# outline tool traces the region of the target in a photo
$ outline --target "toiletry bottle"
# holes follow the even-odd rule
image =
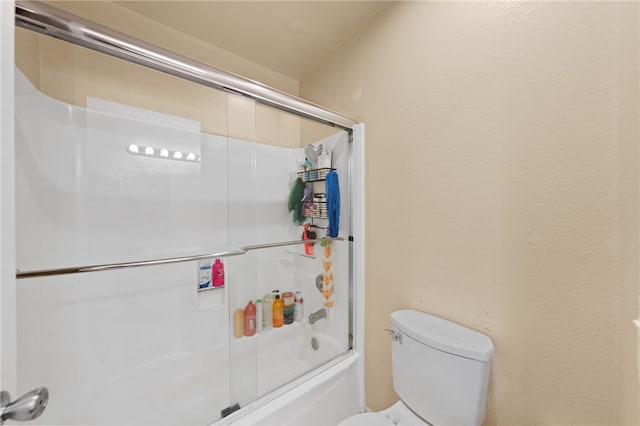
[[[294,320],[295,303],[294,294],[293,292],[288,291],[283,293],[282,297],[284,312],[284,324],[292,324]]]
[[[295,303],[294,320],[297,322],[303,322],[304,314],[303,307],[304,300],[303,302],[302,292],[300,291],[296,291],[295,296]]]
[[[302,240],[311,240],[316,239],[316,233],[311,228],[311,224],[308,223],[303,226]],[[304,246],[305,255],[310,256],[314,256],[314,243],[305,243]]]
[[[305,176],[304,180],[305,182],[309,182],[311,179],[311,173],[309,170],[313,169],[313,166],[310,160],[306,159],[305,162],[305,172],[304,176]]]
[[[224,286],[224,266],[220,259],[216,259],[212,267],[212,279],[214,287],[220,287]]]
[[[238,338],[243,336],[244,334],[244,310],[242,309],[237,309],[234,313],[233,319],[234,329],[234,337]]]
[[[320,169],[327,168],[327,169],[331,168],[331,153],[325,148],[319,153],[318,158],[318,169]]]
[[[263,300],[259,298],[256,301],[256,332],[261,332],[263,328]]]
[[[283,303],[280,299],[279,290],[274,290],[275,295],[275,299],[273,303],[273,309],[272,307],[273,315],[273,327],[280,328],[284,323],[284,308]]]
[[[273,302],[274,298],[272,294],[266,294],[263,298],[263,318],[262,316],[263,324],[263,329],[268,330],[272,329],[273,325]]]
[[[251,299],[245,308],[244,313],[244,336],[253,336],[256,332],[256,326],[255,322],[256,318],[256,309],[255,305]]]
[[[206,288],[211,286],[211,274],[212,268],[210,260],[201,260],[199,263],[199,288]]]

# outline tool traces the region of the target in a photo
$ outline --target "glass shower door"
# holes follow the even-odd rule
[[[350,275],[349,244],[347,240],[330,239],[312,244],[301,244],[305,230],[309,232],[308,237],[321,239],[326,236],[329,223],[327,205],[326,174],[333,171],[341,201],[339,210],[340,226],[339,239],[350,234],[349,154],[349,133],[344,131],[265,106],[238,96],[234,99],[230,97],[228,158],[229,210],[229,240],[232,247],[261,246],[246,255],[229,259],[230,273],[230,324],[234,325],[234,318],[245,316],[245,325],[259,317],[253,315],[253,306],[262,311],[262,325],[255,331],[230,333],[230,390],[232,403],[243,407],[291,383],[347,351],[350,347],[349,333]],[[318,170],[317,159],[305,166],[305,158],[310,148],[331,154],[332,160],[328,168]],[[238,110],[248,118],[244,128],[255,130],[253,134],[235,135],[230,122],[240,122],[233,110]],[[279,294],[284,306],[284,324],[278,326],[272,318],[275,293]],[[296,188],[304,190],[296,196]]]
[[[222,252],[228,249],[226,94],[31,32],[18,29],[16,57],[16,203],[17,267],[21,272]],[[199,292],[198,261],[96,272],[26,278],[17,280],[18,392],[25,392],[37,386],[48,386],[51,395],[49,405],[36,424],[208,424],[220,418],[220,412],[229,405],[228,296],[226,287]]]
[[[21,29],[16,32],[16,142],[17,266],[23,275],[17,282],[18,392],[46,385],[52,394],[48,408],[36,424],[156,424],[205,425],[292,383],[350,349],[350,197],[349,189],[350,133],[274,109],[247,98],[206,87]],[[220,253],[208,259],[58,275],[27,275],[34,271],[200,255],[207,253]],[[270,303],[275,289],[287,305],[286,323],[279,327],[271,325],[256,326],[260,304]],[[206,279],[216,257],[224,267],[224,286]],[[303,238],[321,240],[340,221],[334,238],[301,245]],[[327,168],[310,154],[332,156]]]

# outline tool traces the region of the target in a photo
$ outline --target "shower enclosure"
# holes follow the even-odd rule
[[[354,193],[363,190],[352,172],[360,160],[362,130],[348,119],[260,85],[210,68],[44,5],[17,2],[15,50],[15,371],[16,394],[46,385],[50,393],[49,404],[36,424],[208,424],[240,417],[354,354],[357,288],[362,253],[353,237],[360,224],[355,223]],[[286,294],[286,324],[271,327],[272,293]],[[309,152],[331,153],[331,166],[321,170]],[[326,236],[328,226],[340,226],[337,235]],[[305,188],[305,198],[294,197],[295,189]],[[213,277],[223,266],[223,278]]]

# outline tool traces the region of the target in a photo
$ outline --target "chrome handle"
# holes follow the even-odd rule
[[[6,420],[25,421],[33,420],[40,416],[47,406],[49,393],[45,387],[40,387],[25,394],[19,398],[12,402],[9,393],[5,391],[0,392],[0,423]]]
[[[384,331],[387,331],[393,342],[398,341],[401,345],[402,343],[402,335],[394,330],[390,329],[384,329]]]

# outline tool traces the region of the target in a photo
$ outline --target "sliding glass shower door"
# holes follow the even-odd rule
[[[348,350],[350,346],[349,335],[349,289],[350,273],[349,242],[342,235],[349,235],[350,215],[348,174],[350,153],[348,132],[282,112],[239,97],[230,99],[229,105],[243,104],[243,110],[251,110],[256,124],[256,135],[244,135],[248,139],[229,138],[229,238],[231,247],[243,247],[257,244],[266,246],[245,255],[231,258],[227,261],[232,275],[229,304],[230,324],[235,327],[237,317],[243,317],[245,329],[230,334],[230,381],[231,403],[243,407],[300,377]],[[341,230],[335,237],[315,244],[278,245],[279,242],[301,241],[304,237],[321,239],[327,236],[330,223]],[[331,165],[318,170],[318,161],[306,159],[310,150],[331,154]],[[277,296],[283,304],[284,316],[281,326],[273,316]],[[327,194],[327,173],[336,183]],[[335,195],[338,190],[342,200],[328,202],[327,196]],[[256,321],[256,331],[246,328],[252,319]],[[329,220],[328,205],[336,210]]]
[[[19,28],[16,34],[16,206],[18,392],[45,385],[50,391],[50,404],[36,424],[155,424],[206,425],[250,404],[349,350],[349,241],[350,220],[349,199],[349,132],[259,104],[249,98],[206,87]],[[287,305],[287,324],[270,328],[267,319],[275,289]],[[304,238],[321,239],[332,226],[340,229],[332,238],[313,244],[294,244]],[[330,165],[322,170],[311,154],[331,156]]]
[[[227,251],[229,246],[227,188],[227,97],[224,93],[24,30],[17,30],[16,139],[17,267],[21,272],[161,259]],[[17,285],[18,383],[20,390],[47,385],[52,398],[39,423],[55,424],[208,424],[220,417],[220,411],[229,405],[228,309],[226,287],[201,298],[198,290],[198,261],[143,267],[18,279]]]

